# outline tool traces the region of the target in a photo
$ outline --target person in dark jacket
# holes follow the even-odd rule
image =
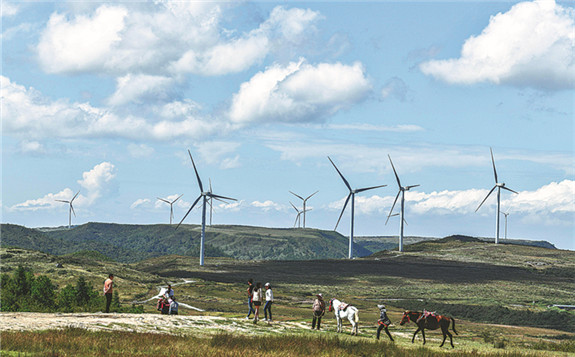
[[[391,341],[394,341],[389,331],[388,330],[388,326],[391,325],[391,322],[387,315],[386,311],[386,307],[383,305],[378,305],[378,307],[380,311],[380,317],[378,321],[377,338],[379,341],[381,330],[385,329],[386,334],[387,334]]]
[[[251,314],[254,313],[255,315],[255,311],[252,304],[252,296],[254,287],[253,283],[253,279],[250,278],[248,281],[248,286],[247,290],[248,298],[248,303],[249,309],[246,319],[249,319]]]

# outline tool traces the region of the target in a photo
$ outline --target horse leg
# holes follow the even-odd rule
[[[440,346],[438,347],[442,347],[444,345],[447,335],[445,330],[443,327],[441,328],[443,336],[443,340]]]
[[[412,338],[412,343],[414,343],[414,340],[417,334],[420,330],[419,325],[418,328],[415,332]]]
[[[422,334],[423,338],[423,345],[427,344],[426,343],[426,339],[425,336],[424,329],[421,329]]]
[[[446,330],[448,337],[449,335],[450,341],[450,345],[451,343],[452,348],[454,348],[452,337],[453,337],[451,333],[447,330],[447,332]]]

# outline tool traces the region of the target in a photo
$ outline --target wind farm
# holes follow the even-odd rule
[[[158,197],[157,199],[166,203],[170,205],[170,216],[169,223],[171,226],[174,215],[173,204],[179,200],[183,195],[183,193],[173,200],[170,200]]]

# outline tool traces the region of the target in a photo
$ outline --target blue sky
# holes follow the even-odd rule
[[[573,2],[536,1],[518,2],[329,2],[176,2],[166,1],[149,2],[2,2],[2,222],[34,227],[67,225],[67,205],[55,200],[69,200],[76,192],[74,224],[97,222],[148,224],[169,222],[169,206],[156,198],[174,199],[183,194],[173,208],[178,222],[199,193],[187,150],[191,151],[205,186],[211,178],[214,193],[239,199],[235,202],[216,204],[213,223],[292,227],[296,214],[289,202],[302,206],[289,190],[305,197],[319,190],[308,202],[307,227],[333,229],[348,192],[326,156],[330,156],[353,187],[389,186],[356,195],[356,235],[398,235],[399,218],[393,217],[384,225],[398,189],[387,155],[391,156],[403,185],[421,184],[406,194],[406,235],[443,236],[454,234],[493,237],[495,233],[495,197],[490,197],[477,213],[475,209],[495,184],[489,150],[493,149],[499,179],[520,194],[502,192],[502,210],[508,213],[508,237],[549,241],[562,249],[574,249],[575,188],[574,149],[575,39]],[[349,207],[337,229],[349,235]],[[200,224],[200,210],[193,210],[185,222]]]

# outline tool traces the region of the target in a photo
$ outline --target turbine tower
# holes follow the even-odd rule
[[[398,184],[399,189],[389,214],[386,221],[386,225],[391,216],[395,205],[400,195],[401,195],[400,211],[399,216],[400,214],[400,221],[399,244],[399,251],[403,252],[404,225],[405,220],[404,217],[405,195],[405,192],[410,190],[412,188],[420,186],[418,183],[418,185],[402,186],[399,178],[392,161],[390,155],[388,155],[393,170]]]
[[[208,204],[208,200],[212,198],[224,202],[226,202],[222,200],[231,200],[236,201],[236,199],[218,195],[213,194],[211,190],[207,192],[204,192],[203,186],[194,162],[190,151],[188,150],[189,155],[194,169],[200,190],[201,191],[199,196],[194,202],[190,208],[180,222],[176,228],[177,229],[182,223],[189,214],[196,204],[203,198],[202,207],[202,224],[200,246],[200,266],[204,266],[204,248],[205,236],[206,214],[206,205]]]
[[[295,218],[294,224],[294,228],[295,228],[297,223],[299,229],[300,227],[301,229],[301,215],[303,214],[305,218],[305,213],[306,211],[310,211],[312,209],[305,209],[301,211],[297,209],[295,205],[290,201],[290,203],[297,213],[296,220]],[[304,221],[305,223],[305,219],[304,217]],[[305,226],[304,227],[305,229]]]
[[[499,244],[499,230],[500,226],[499,222],[500,216],[500,201],[501,189],[504,189],[514,193],[519,194],[517,192],[506,187],[504,183],[499,183],[494,161],[493,153],[491,148],[490,148],[493,167],[494,172],[495,184],[491,190],[475,211],[476,213],[482,205],[497,187],[497,201],[496,224],[496,231],[495,244]]]
[[[335,227],[334,230],[336,230],[340,220],[351,197],[351,226],[350,231],[349,246],[348,259],[353,259],[353,247],[354,225],[354,208],[355,194],[369,190],[386,186],[387,185],[382,185],[364,188],[357,189],[353,189],[334,163],[328,155],[329,162],[330,161],[342,179],[349,190],[349,193],[347,197]]]
[[[505,217],[505,240],[507,240],[507,221],[509,213],[501,212]]]
[[[170,225],[172,224],[173,216],[174,218],[173,208],[173,204],[180,199],[183,195],[183,194],[179,196],[175,199],[176,200],[170,201],[169,200],[157,197],[157,199],[162,201],[170,205]]]
[[[73,202],[74,200],[78,195],[80,191],[78,191],[73,197],[72,199],[68,201],[66,200],[55,200],[57,201],[67,203],[69,204],[69,222],[68,229],[72,228],[71,227],[71,219],[72,213],[76,216],[75,212],[73,208]]]
[[[309,211],[307,210],[306,209],[306,204],[307,200],[320,191],[317,191],[310,195],[304,199],[304,198],[298,195],[291,191],[288,191],[303,201],[303,228],[306,228],[306,217],[305,212]],[[292,205],[293,207],[293,204]]]

